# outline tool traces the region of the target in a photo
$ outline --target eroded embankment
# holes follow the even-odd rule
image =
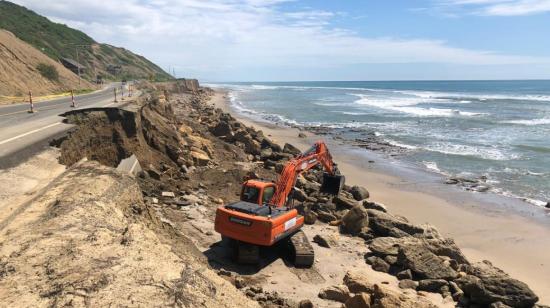
[[[165,229],[152,209],[144,204],[140,189],[134,179],[94,162],[78,162],[52,184],[47,192],[32,201],[32,206],[2,231],[0,253],[0,301],[7,306],[164,306],[232,306],[227,302],[233,302],[250,307],[250,302],[205,266],[200,254],[186,238]]]

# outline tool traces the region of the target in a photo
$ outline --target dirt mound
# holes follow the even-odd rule
[[[2,244],[0,248],[0,302],[7,306],[167,306],[172,305],[180,307],[255,307],[255,303],[246,299],[243,295],[205,266],[200,254],[188,239],[171,231],[166,225],[158,220],[152,209],[143,203],[140,190],[134,179],[93,162],[81,162],[76,164],[51,184],[49,190],[32,201],[31,207],[1,231]]]
[[[23,96],[27,95],[28,91],[32,91],[34,95],[42,95],[67,91],[73,89],[93,88],[93,85],[83,79],[79,85],[78,76],[30,45],[17,38],[10,32],[0,29],[0,95],[11,96]],[[55,68],[59,76],[57,80],[51,80],[42,76],[38,68],[39,64],[43,64]]]

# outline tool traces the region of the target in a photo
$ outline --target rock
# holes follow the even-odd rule
[[[300,155],[301,153],[301,151],[297,148],[291,144],[287,143],[285,143],[285,144],[282,151],[285,153],[286,153],[294,155]]]
[[[314,236],[313,241],[314,242],[318,244],[319,246],[327,248],[331,248],[331,243],[329,243],[333,241],[330,241],[323,236],[318,234]]]
[[[420,298],[412,298],[404,296],[400,293],[395,292],[380,285],[375,285],[373,294],[371,295],[372,301],[371,307],[380,308],[393,308],[397,307],[406,308],[435,308],[436,306],[432,304],[426,299]]]
[[[378,257],[374,257],[371,266],[373,269],[374,270],[381,272],[385,272],[385,273],[389,272],[390,268],[390,265],[382,259]]]
[[[331,300],[339,302],[344,303],[350,298],[350,294],[347,286],[345,285],[338,285],[336,286],[331,286],[323,289],[319,292],[318,296],[323,299]]]
[[[410,269],[406,269],[406,270],[401,271],[396,274],[397,279],[401,280],[406,279],[411,279],[413,278],[412,273]]]
[[[296,200],[300,202],[304,202],[308,197],[304,191],[296,187],[295,186],[292,193],[292,197]]]
[[[261,153],[261,144],[257,141],[251,138],[250,139],[246,139],[246,141],[242,143],[245,145],[244,151],[245,149],[245,152],[249,153],[253,155],[260,155]]]
[[[345,285],[347,286],[350,292],[355,293],[360,293],[365,292],[371,294],[374,290],[374,284],[370,282],[366,276],[362,274],[355,272],[350,272],[348,271],[345,275],[343,280]]]
[[[449,284],[452,295],[453,300],[454,300],[458,302],[461,300],[464,295],[464,292],[460,288],[454,281],[450,281]]]
[[[235,286],[237,289],[241,289],[245,287],[246,286],[246,282],[245,281],[242,277],[239,276],[235,278]]]
[[[411,224],[403,218],[394,216],[384,212],[371,209],[367,209],[370,218],[369,223],[369,227],[375,231],[375,233],[381,236],[387,236],[393,228],[398,229],[410,235],[418,234],[419,233],[423,233],[424,229],[422,227]]]
[[[442,279],[451,280],[457,277],[457,272],[453,269],[440,258],[432,252],[424,245],[406,245],[404,246],[400,246],[398,254],[398,263],[402,265],[406,268],[410,268],[413,273],[424,279]]]
[[[390,265],[395,265],[397,262],[397,256],[387,255],[389,256],[384,257],[384,261]]]
[[[310,299],[304,299],[306,300],[301,300],[298,305],[298,308],[314,308],[314,306]]]
[[[369,217],[366,209],[364,209],[361,205],[357,205],[345,214],[342,218],[342,226],[344,230],[352,234],[356,234],[360,232],[365,227],[369,225]]]
[[[357,294],[352,297],[345,302],[345,307],[348,308],[370,308],[370,306],[371,298],[369,294],[363,292],[358,294]]]
[[[372,242],[368,246],[370,251],[380,256],[393,255],[397,256],[399,249],[399,244],[402,242],[398,239],[393,237],[379,237],[372,240]]]
[[[364,200],[363,202],[363,206],[367,209],[372,209],[387,213],[387,209],[385,205],[381,203],[368,201],[369,200]]]
[[[310,210],[306,210],[304,214],[304,223],[310,225],[315,223],[317,219],[317,214],[314,212]]]
[[[175,193],[173,192],[169,192],[163,191],[161,194],[162,198],[163,197],[175,198]]]
[[[410,279],[402,279],[404,280],[400,280],[398,284],[399,288],[404,289],[412,289],[416,290],[418,285],[418,283],[417,282]]]
[[[439,291],[443,286],[447,286],[448,284],[449,283],[445,280],[441,279],[423,279],[425,280],[420,280],[418,286],[417,290],[431,292],[439,292]]]
[[[472,304],[487,305],[499,301],[509,306],[516,307],[532,307],[539,299],[528,286],[522,282],[512,278],[507,274],[501,270],[495,267],[489,261],[484,261],[471,265],[464,266],[467,274],[463,277],[454,280],[458,286],[470,300]]]
[[[224,121],[222,121],[218,123],[215,126],[210,128],[210,131],[213,135],[218,137],[225,136],[232,134],[232,129],[230,125],[226,122]]]
[[[260,158],[263,162],[264,161],[272,157],[273,153],[273,150],[270,148],[265,148],[261,150],[260,154]]]
[[[509,306],[499,301],[500,302],[495,302],[490,305],[489,304],[489,308],[513,308]]]
[[[336,216],[330,213],[322,211],[318,211],[317,214],[317,218],[321,221],[327,223],[337,220]]]
[[[338,208],[343,209],[351,209],[359,204],[358,202],[352,199],[344,197],[343,195],[338,195],[333,198],[332,201]]]
[[[368,190],[366,188],[359,186],[356,185],[352,187],[350,191],[353,196],[354,199],[358,201],[360,201],[369,198],[370,195]]]
[[[301,138],[306,138],[307,136],[303,133],[299,132],[301,133],[298,133],[298,137]]]
[[[445,183],[446,184],[450,185],[454,185],[459,183],[459,180],[455,178],[450,178],[446,180]]]
[[[148,175],[152,178],[156,180],[160,180],[161,176],[162,173],[158,170],[151,164],[150,164],[147,171]]]
[[[204,152],[200,151],[191,151],[190,153],[192,158],[195,165],[200,166],[206,166],[210,160],[210,157]]]

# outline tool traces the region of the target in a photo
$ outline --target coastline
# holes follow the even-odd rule
[[[356,149],[328,139],[329,145],[342,173],[346,176],[347,183],[362,185],[368,188],[373,200],[384,203],[393,213],[405,216],[413,223],[429,223],[435,226],[444,234],[453,238],[467,257],[473,261],[489,260],[496,266],[507,272],[513,277],[527,283],[540,298],[540,304],[550,304],[550,266],[547,262],[550,251],[550,224],[527,205],[518,209],[514,207],[515,201],[508,198],[486,194],[477,194],[463,191],[456,187],[445,186],[430,178],[418,180],[400,176],[390,171],[391,167],[383,162],[384,158],[374,156],[375,163],[369,163],[366,155],[372,154],[363,149]],[[283,144],[288,141],[302,150],[321,137],[305,131],[254,120],[232,110],[226,92],[216,91],[211,101],[215,106],[231,114],[245,124],[261,130],[275,141]],[[300,132],[306,134],[305,138],[297,137]]]

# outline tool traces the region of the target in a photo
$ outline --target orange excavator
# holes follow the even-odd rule
[[[323,181],[320,192],[335,195],[339,194],[344,185],[345,177],[340,174],[324,142],[318,141],[308,150],[287,162],[276,182],[253,179],[245,181],[242,186],[240,201],[221,206],[217,209],[215,221],[215,230],[224,237],[231,239],[234,244],[236,258],[239,263],[255,264],[259,262],[259,247],[264,245],[268,247],[285,240],[289,245],[294,258],[294,265],[298,267],[311,267],[314,260],[313,249],[304,233],[301,229],[304,224],[304,217],[293,207],[293,194],[298,175],[320,165],[324,168]]]

